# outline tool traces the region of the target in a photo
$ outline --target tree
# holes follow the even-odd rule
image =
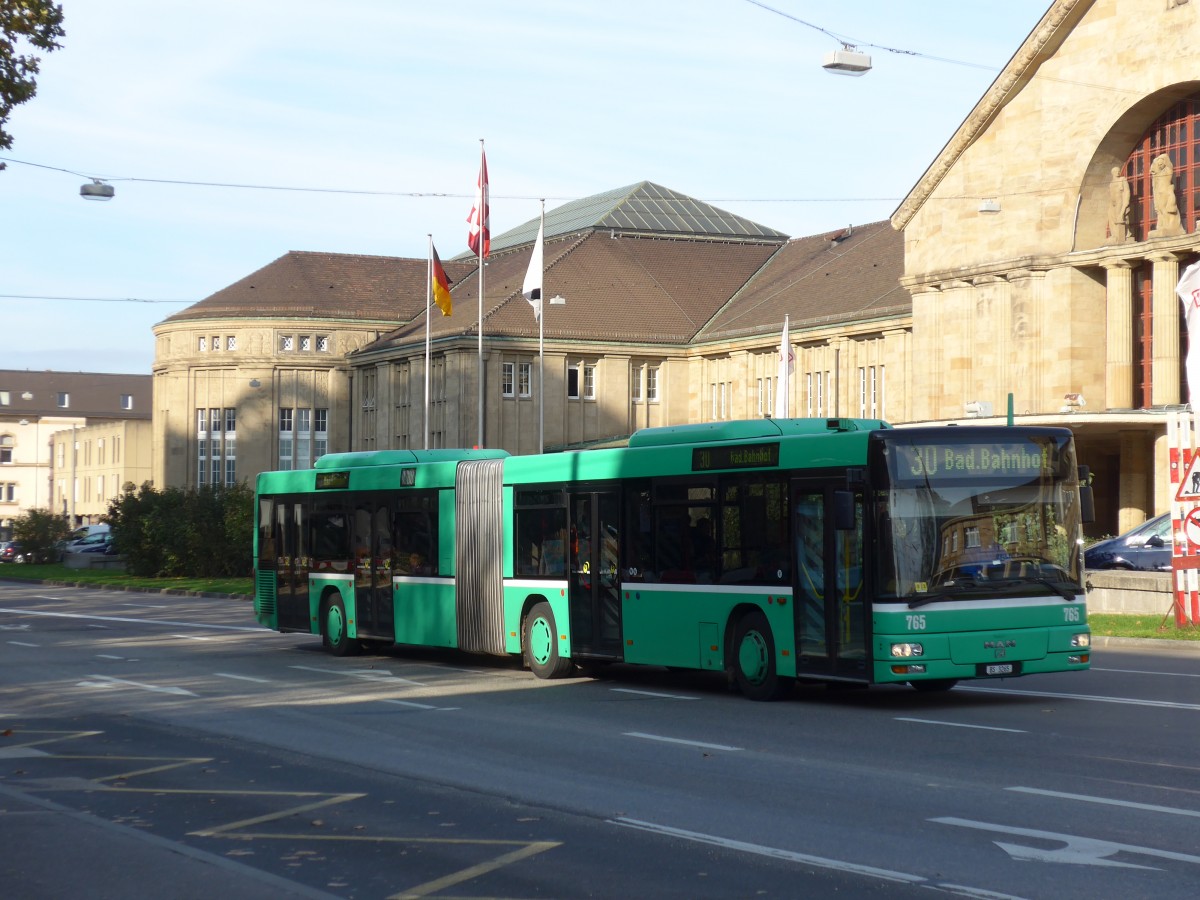
[[[44,0],[0,0],[0,149],[10,149],[14,140],[4,129],[13,108],[31,99],[36,94],[36,81],[34,77],[39,71],[40,57],[26,54],[24,44],[48,53],[61,47],[57,39],[65,35],[62,25],[63,13],[61,5]]]
[[[46,509],[32,509],[27,513],[13,521],[13,535],[33,561],[45,563],[53,561],[56,557],[56,544],[69,536],[70,529],[63,517],[55,514]]]

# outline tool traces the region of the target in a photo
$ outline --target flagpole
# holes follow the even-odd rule
[[[544,318],[545,314],[544,287],[543,282],[539,295],[540,308],[538,317],[539,329],[539,432],[538,453],[544,453],[544,403],[545,399],[544,358]],[[540,225],[538,234],[539,240],[544,239],[544,199],[540,199]]]
[[[479,238],[478,261],[479,283],[477,351],[477,379],[478,383],[477,402],[478,411],[477,424],[477,447],[484,448],[484,377],[483,344],[484,272],[484,251],[486,234],[484,229],[487,225],[489,197],[484,171],[485,162],[484,139],[480,139],[481,151],[481,162],[479,191],[481,200],[480,219],[481,228]]]
[[[425,360],[424,385],[424,449],[429,450],[430,379],[431,347],[430,314],[431,310],[433,271],[433,250],[432,235],[428,234],[427,275],[426,283],[427,287],[426,321]]]

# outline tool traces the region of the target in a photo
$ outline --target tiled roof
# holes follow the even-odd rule
[[[148,375],[17,370],[0,370],[0,416],[20,416],[79,417],[97,419],[151,419],[152,376]],[[122,394],[132,397],[132,408],[124,409],[121,403]],[[57,406],[60,392],[68,395],[66,407]]]
[[[644,181],[637,184],[615,189],[567,203],[545,213],[545,238],[550,238],[592,229],[634,234],[652,234],[662,236],[703,236],[717,238],[781,241],[787,238],[787,234],[772,229],[649,181]],[[492,238],[490,246],[493,253],[532,242],[536,237],[539,219],[535,218],[519,226]],[[454,259],[468,259],[469,254],[461,254]]]
[[[886,222],[877,222],[829,234],[800,238],[788,242],[696,337],[697,341],[729,339],[762,331],[779,329],[786,314],[793,328],[856,320],[878,315],[910,314],[912,298],[898,283],[903,271],[903,236]]]
[[[408,321],[421,313],[426,298],[427,260],[362,255],[291,251],[263,268],[168,318],[166,322],[227,317],[273,317],[368,320],[395,323]],[[443,262],[451,283],[456,283],[475,269],[474,263]]]
[[[627,341],[669,344],[687,343],[726,302],[779,248],[778,242],[739,242],[611,235],[607,232],[588,231],[556,240],[547,240],[544,249],[544,298],[561,294],[568,300],[564,306],[546,304],[545,337],[580,340]],[[485,265],[484,337],[537,337],[539,325],[521,291],[533,245],[514,250],[492,254]],[[432,339],[478,334],[478,277],[475,273],[452,289],[453,315],[448,318],[435,314],[430,324]],[[369,352],[424,340],[425,324],[421,318],[392,332],[367,348]]]

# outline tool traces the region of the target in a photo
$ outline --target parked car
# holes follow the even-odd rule
[[[90,553],[110,555],[114,554],[111,531],[93,535],[77,543],[71,552],[80,553]]]
[[[1117,537],[1098,542],[1085,550],[1085,566],[1089,569],[1113,569],[1166,571],[1171,569],[1172,549],[1172,523],[1169,513],[1164,513],[1149,520]]]
[[[110,531],[106,531],[93,533],[79,539],[68,542],[63,549],[63,554],[77,553],[106,552],[111,545],[112,536]]]
[[[0,544],[0,562],[24,563],[30,561],[28,555],[24,552],[20,543],[16,541],[7,541]]]
[[[99,540],[101,536],[110,534],[110,526],[106,524],[82,526],[76,529],[65,539],[56,543],[55,547],[58,562],[64,561],[68,553],[78,552],[85,547],[90,548],[96,546],[92,541]]]

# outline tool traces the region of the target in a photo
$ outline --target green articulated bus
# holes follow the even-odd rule
[[[346,656],[365,646],[418,645],[500,655],[519,654],[538,677],[553,678],[618,662],[724,672],[748,698],[773,700],[799,679],[858,685],[905,682],[920,690],[947,690],[958,681],[1088,669],[1091,643],[1082,580],[1081,523],[1090,517],[1091,491],[1081,480],[1069,430],[1041,427],[892,427],[880,420],[764,419],[640,430],[623,447],[525,456],[486,450],[377,451],[326,455],[313,470],[265,472],[257,479],[255,611],[259,622],[276,630],[319,635],[330,652]]]

